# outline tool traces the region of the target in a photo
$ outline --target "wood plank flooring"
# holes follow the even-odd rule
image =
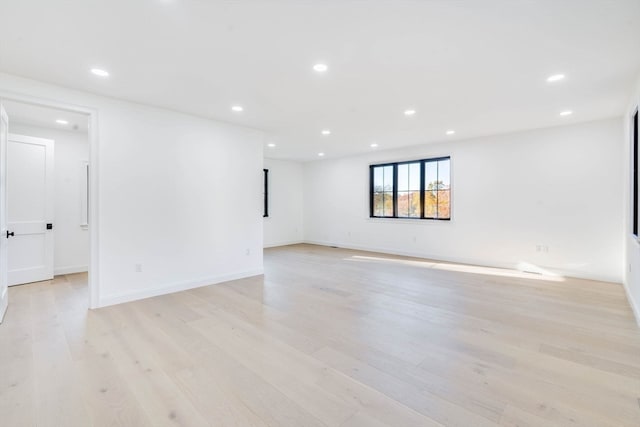
[[[87,311],[86,274],[61,276],[52,281],[10,288],[10,306],[0,330],[0,426],[364,426],[368,427],[437,426],[481,427],[486,426],[640,426],[640,334],[620,284],[553,277],[309,245],[296,245],[265,250],[265,275],[96,310]]]

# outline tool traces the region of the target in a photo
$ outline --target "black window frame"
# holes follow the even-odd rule
[[[263,205],[263,218],[269,217],[269,205],[268,198],[269,200],[268,184],[269,178],[268,180],[269,169],[263,169],[263,179],[264,183],[263,200],[264,198]]]
[[[451,179],[451,168],[449,171],[449,214],[448,218],[430,217],[425,216],[426,209],[425,202],[425,180],[426,164],[444,160],[448,160],[451,166],[451,156],[440,156],[442,157],[429,158],[396,162],[389,162],[369,165],[369,217],[377,219],[396,219],[419,220],[428,220],[451,221],[451,210],[452,202],[451,194],[452,190]],[[398,216],[398,165],[416,164],[414,163],[420,163],[420,217],[402,216]],[[393,201],[392,208],[393,216],[384,216],[374,215],[374,172],[375,168],[392,166],[393,174],[393,182],[392,197]]]
[[[640,153],[638,151],[639,139],[638,130],[639,110],[637,107],[632,116],[631,136],[632,140],[632,160],[633,164],[632,179],[632,199],[633,197],[632,206],[632,232],[634,236],[638,237],[639,220],[638,216],[639,212],[639,202],[640,204],[638,188],[639,182],[638,183],[639,173],[639,157]]]
[[[370,217],[375,218],[395,218],[397,211],[397,168],[396,163],[386,163],[382,164],[370,165]],[[379,167],[385,167],[388,166],[393,166],[392,199],[392,208],[393,216],[373,216],[374,208],[374,168]],[[383,191],[384,194],[387,191]]]

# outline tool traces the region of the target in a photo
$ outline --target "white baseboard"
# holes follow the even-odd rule
[[[305,243],[303,240],[296,240],[294,241],[288,241],[273,243],[264,244],[263,248],[268,248],[284,246]]]
[[[630,305],[636,321],[636,322],[639,328],[640,326],[640,307],[638,303],[634,300],[632,295],[628,287],[628,285],[625,280],[623,284],[627,298],[628,301]]]
[[[204,278],[191,281],[168,284],[158,287],[132,291],[100,297],[98,303],[98,307],[103,307],[168,294],[229,281],[236,280],[261,275],[265,272],[262,268],[257,270],[253,270],[212,277]]]
[[[56,276],[61,275],[78,273],[87,272],[88,270],[88,266],[86,265],[83,265],[79,266],[74,266],[58,267],[54,269],[54,275]]]
[[[6,295],[8,292],[8,288],[5,288],[4,291],[0,297],[0,323],[2,323],[5,314],[7,310],[8,305],[8,298],[7,300]]]
[[[389,248],[377,247],[318,241],[307,240],[303,243],[314,244],[324,246],[334,246],[342,248],[405,256],[441,261],[480,266],[515,270],[518,268],[512,263],[507,263],[499,261],[474,259],[455,257],[448,257],[435,254],[427,254],[418,252],[406,251],[401,251]],[[605,275],[594,274],[586,272],[566,270],[542,266],[541,267],[554,274],[565,277],[570,277],[607,282],[620,283],[623,281],[618,277],[614,277]]]

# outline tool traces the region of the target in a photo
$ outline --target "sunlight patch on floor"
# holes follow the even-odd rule
[[[543,269],[530,263],[523,262],[517,263],[518,270],[461,264],[457,264],[433,261],[425,261],[367,256],[356,255],[344,259],[348,261],[371,262],[402,265],[448,271],[474,274],[527,279],[536,280],[555,281],[560,282],[565,281],[564,277]]]

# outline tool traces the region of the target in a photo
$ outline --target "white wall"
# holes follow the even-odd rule
[[[401,150],[372,152],[371,154],[334,160],[321,160],[305,165],[305,240],[309,242],[494,266],[517,267],[524,262],[572,276],[622,281],[623,261],[623,215],[621,208],[623,202],[622,139],[622,119],[612,119],[602,121],[454,142],[432,144]],[[368,165],[379,162],[447,156],[452,158],[452,221],[368,219]],[[536,245],[548,246],[548,252],[536,252]]]
[[[20,94],[88,107],[97,111],[98,119],[98,176],[99,196],[97,200],[99,212],[97,252],[99,264],[93,274],[97,274],[100,287],[97,305],[105,305],[262,273],[262,208],[260,198],[262,192],[263,136],[257,131],[165,110],[106,98],[0,73],[0,92]],[[136,264],[141,264],[141,272],[136,272]]]
[[[630,103],[624,117],[624,160],[622,164],[625,175],[625,201],[624,205],[625,221],[624,233],[625,251],[625,272],[624,283],[628,298],[633,309],[638,324],[640,327],[640,242],[633,236],[632,223],[632,188],[631,184],[632,180],[632,159],[633,147],[631,139],[631,117],[640,103],[640,78],[636,87],[630,99]]]
[[[271,159],[264,159],[264,168],[269,169],[269,217],[264,219],[264,247],[268,247],[299,243],[303,241],[303,167],[301,163]]]
[[[55,178],[54,243],[54,271],[55,275],[87,271],[89,260],[89,234],[86,228],[81,227],[81,163],[88,160],[88,134],[81,132],[76,132],[52,129],[21,124],[14,121],[10,123],[10,132],[30,136],[53,139],[55,163],[54,170]],[[10,109],[7,114],[12,115]]]

